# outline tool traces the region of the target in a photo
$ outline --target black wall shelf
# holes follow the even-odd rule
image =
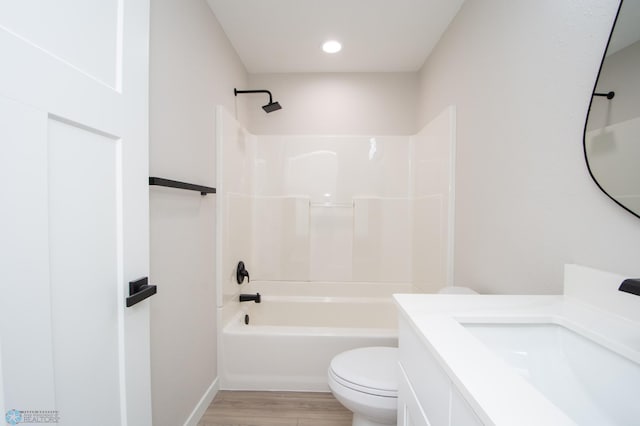
[[[200,194],[204,196],[210,193],[216,193],[216,188],[199,185],[183,182],[168,179],[157,177],[149,177],[149,185],[169,187],[200,192]]]

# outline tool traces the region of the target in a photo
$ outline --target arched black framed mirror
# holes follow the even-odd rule
[[[609,197],[626,210],[640,218],[640,0],[621,0],[617,15],[601,65],[586,121],[584,133],[584,154],[590,174],[600,189]]]

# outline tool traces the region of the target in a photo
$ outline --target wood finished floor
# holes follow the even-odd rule
[[[215,398],[199,422],[197,426],[351,426],[352,413],[341,405],[330,393],[304,392],[267,392],[245,391],[219,391]]]

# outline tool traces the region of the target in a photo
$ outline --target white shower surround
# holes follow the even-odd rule
[[[411,213],[409,153],[411,138],[407,136],[354,136],[271,135],[256,137],[255,184],[254,190],[253,267],[258,280],[332,281],[411,282]]]
[[[451,269],[455,145],[455,107],[449,107],[415,136],[254,136],[243,129],[234,118],[220,107],[217,112],[217,235],[217,271],[219,344],[219,370],[222,389],[327,390],[326,371],[331,357],[344,350],[364,346],[398,344],[395,320],[379,327],[380,308],[388,305],[392,292],[434,292],[452,282]],[[255,283],[238,285],[235,278],[235,268],[239,260],[244,261]],[[238,302],[238,294],[261,292],[264,301],[259,307]],[[243,323],[245,311],[254,308],[255,321],[248,326]],[[322,322],[323,318],[335,318],[342,315],[343,321]],[[285,309],[292,315],[280,315],[276,325],[272,320]],[[257,324],[261,318],[271,324]]]
[[[420,292],[433,292],[452,282],[453,189],[455,125],[455,107],[450,107],[414,136],[342,136],[250,135],[223,109],[218,110],[218,236],[220,306],[240,292],[234,280],[234,267],[242,259],[256,280],[370,282],[409,282]]]

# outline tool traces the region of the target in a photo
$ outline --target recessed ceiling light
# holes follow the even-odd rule
[[[340,43],[339,42],[334,40],[330,40],[330,41],[325,42],[322,47],[323,51],[327,53],[336,53],[340,51],[342,47]]]

